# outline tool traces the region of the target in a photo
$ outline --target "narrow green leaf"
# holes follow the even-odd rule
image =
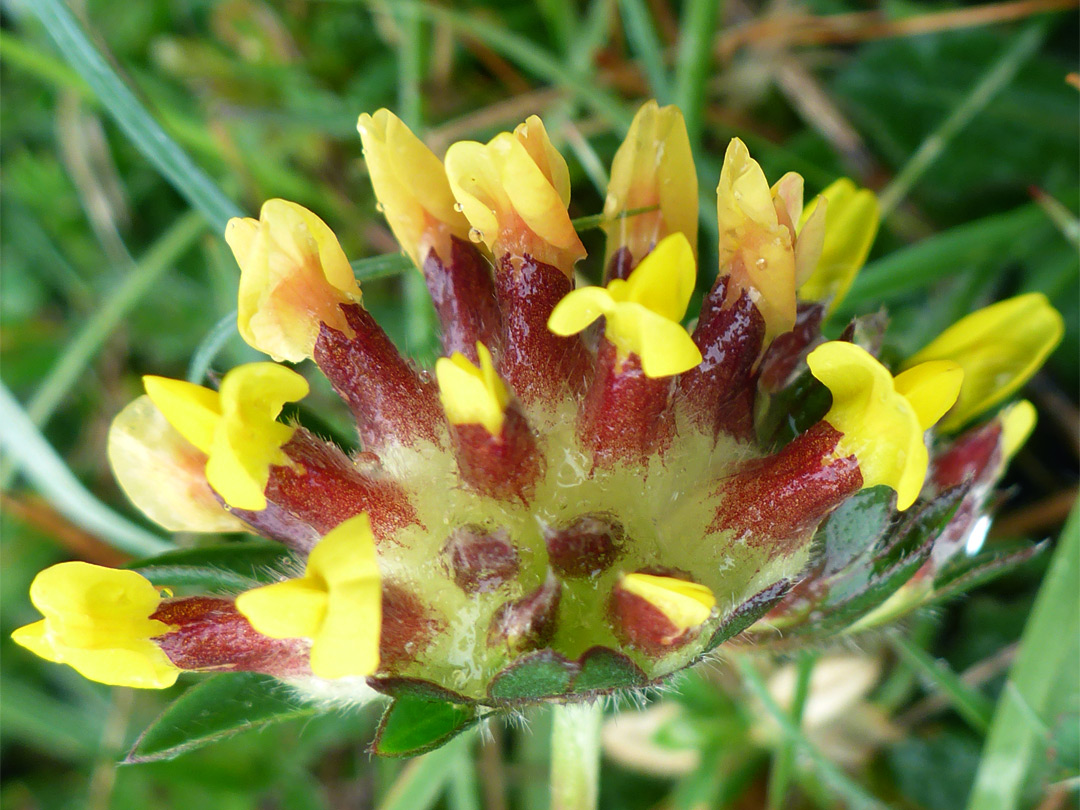
[[[240,732],[287,720],[310,716],[316,712],[316,707],[301,701],[284,685],[269,676],[253,673],[227,673],[214,676],[191,688],[179,698],[140,736],[125,762],[130,764],[170,759],[197,748]]]
[[[652,94],[661,105],[668,104],[671,99],[668,74],[664,63],[663,48],[658,35],[658,29],[653,23],[650,11],[644,0],[620,0],[621,15],[627,37],[633,51],[641,60]]]
[[[1080,631],[1080,580],[1080,501],[1071,512],[1021,638],[1021,647],[997,704],[968,806],[968,810],[1012,810],[1018,806],[1025,777],[1038,750],[1042,732],[1042,722],[1037,719],[1046,708],[1053,687],[1075,645],[1061,642],[1063,638],[1075,639]]]
[[[701,143],[703,115],[706,97],[706,80],[710,74],[713,61],[711,49],[717,21],[720,14],[721,0],[688,0],[684,6],[680,26],[679,43],[676,61],[674,87],[674,102],[683,112],[691,145],[695,147]]]
[[[892,630],[889,634],[889,641],[900,657],[948,700],[964,720],[978,733],[986,733],[993,710],[993,704],[986,696],[965,684],[957,674],[944,662],[936,659],[920,646],[898,632]]]
[[[200,211],[218,232],[223,232],[228,218],[242,215],[239,209],[175,142],[143,106],[89,39],[68,7],[60,0],[35,0],[25,6],[38,16],[59,50],[100,99],[106,109],[140,152],[153,164],[191,205]]]
[[[45,424],[82,376],[86,369],[108,339],[131,311],[155,286],[164,275],[206,229],[206,223],[198,213],[190,211],[180,217],[155,243],[92,313],[61,353],[57,363],[52,367],[28,403],[27,414],[39,427]]]
[[[768,787],[768,810],[779,810],[783,807],[795,766],[796,745],[792,737],[785,737],[776,754],[769,774]],[[801,727],[804,708],[809,691],[811,677],[817,658],[816,652],[802,649],[797,660],[797,671],[795,689],[790,714],[792,723],[797,727]]]
[[[397,757],[410,757],[425,753],[440,746],[479,721],[475,706],[425,699],[408,695],[402,695],[394,700],[387,708],[380,723],[372,750],[380,756]]]
[[[159,586],[193,587],[205,590],[224,591],[244,590],[276,581],[292,567],[296,566],[296,560],[288,549],[277,543],[266,541],[241,541],[197,548],[177,550],[131,563],[126,566],[139,572]]]
[[[86,530],[98,535],[118,549],[140,555],[157,554],[172,548],[171,543],[123,518],[92,495],[78,480],[34,424],[6,386],[0,383],[0,445],[14,464],[59,512]]]
[[[777,723],[785,737],[791,739],[808,758],[817,775],[841,803],[850,810],[888,810],[887,806],[863,789],[827,758],[808,740],[799,726],[794,723],[788,713],[782,710],[769,693],[767,686],[748,655],[737,656],[736,663],[745,684],[753,695]]]
[[[1028,204],[1002,214],[997,214],[955,227],[891,254],[870,264],[859,273],[838,314],[846,317],[871,303],[886,303],[977,265],[989,262],[998,256],[1005,260],[1011,255],[1010,250],[1022,237],[1041,227],[1049,234],[1052,230],[1044,214],[1035,204]]]
[[[238,335],[237,322],[238,311],[233,310],[218,321],[206,334],[196,348],[190,361],[186,377],[187,381],[198,384],[202,383],[215,359],[230,339]]]
[[[887,217],[944,151],[948,145],[997,94],[1009,84],[1026,61],[1035,53],[1045,37],[1046,25],[1040,21],[1027,26],[1012,42],[962,101],[923,141],[915,152],[879,196],[882,218]]]
[[[1048,542],[1033,544],[1025,544],[1018,548],[996,548],[981,552],[972,558],[960,555],[936,574],[933,586],[933,592],[928,599],[928,603],[935,603],[951,599],[988,582],[1024,563],[1047,550]]]

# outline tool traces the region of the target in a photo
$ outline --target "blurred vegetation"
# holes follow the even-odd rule
[[[844,306],[845,313],[888,305],[896,347],[913,351],[958,316],[998,298],[1035,289],[1045,292],[1066,317],[1067,336],[1050,363],[1025,391],[1041,411],[1040,426],[1010,473],[1011,489],[989,543],[1056,536],[1076,496],[1080,196],[1077,115],[1077,15],[1073,3],[1044,0],[946,6],[931,2],[620,0],[455,3],[223,0],[73,0],[74,15],[141,104],[238,207],[252,213],[269,196],[292,198],[324,216],[353,260],[398,251],[371,197],[354,126],[358,113],[388,105],[419,129],[438,154],[457,138],[484,139],[538,112],[568,159],[574,184],[573,217],[600,212],[605,169],[637,104],[650,97],[685,107],[708,201],[728,138],[742,136],[771,177],[799,170],[813,192],[844,173],[882,192],[889,211],[869,265]],[[2,294],[2,379],[84,487],[136,526],[150,528],[119,493],[103,453],[111,416],[138,393],[143,372],[185,377],[193,353],[235,307],[236,269],[214,221],[207,223],[163,177],[57,43],[46,13],[58,0],[0,3]],[[996,724],[993,734],[1034,739],[1018,803],[980,803],[984,807],[1075,807],[1080,761],[1077,634],[1027,619],[1051,554],[966,599],[910,621],[906,636],[863,639],[858,651],[881,670],[859,701],[873,728],[847,732],[840,761],[795,723],[791,735],[750,698],[781,662],[746,661],[690,674],[658,703],[670,707],[635,755],[654,761],[646,776],[625,751],[605,761],[600,805],[607,808],[759,808],[785,794],[790,807],[883,806],[945,810],[966,806],[988,731],[977,710],[997,699],[1026,623],[1030,640],[1065,646],[1051,657],[1022,647],[1026,677],[1046,692],[1043,705]],[[240,735],[169,762],[117,766],[117,760],[181,687],[159,694],[100,687],[11,645],[10,630],[37,617],[25,594],[36,571],[67,558],[115,565],[130,557],[17,476],[10,457],[5,462],[0,556],[2,779],[0,803],[9,808],[453,808],[545,808],[549,719],[543,711],[410,763],[371,760],[364,752],[378,716],[375,708],[293,721]],[[437,351],[431,309],[416,273],[365,283],[365,303],[403,349],[425,361]],[[256,358],[225,322],[212,370]],[[331,418],[324,428],[349,441],[343,412],[324,386],[309,404]],[[1064,534],[1056,593],[1075,601],[1077,576],[1064,554],[1080,527]],[[715,222],[702,230],[702,286],[713,280]],[[689,755],[677,766],[651,754],[650,745]],[[792,664],[807,681],[813,657]]]

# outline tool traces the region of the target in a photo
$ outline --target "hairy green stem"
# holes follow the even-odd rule
[[[593,702],[555,705],[552,738],[552,756],[551,779],[552,810],[591,810],[597,806],[600,750],[600,730],[603,714],[602,705],[598,700]]]

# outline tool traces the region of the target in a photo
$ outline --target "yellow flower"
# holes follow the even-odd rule
[[[233,218],[227,225],[225,237],[241,270],[238,301],[238,328],[242,337],[252,346],[279,361],[299,362],[311,356],[323,322],[348,336],[355,336],[340,308],[340,304],[361,302],[361,293],[350,265],[334,234],[322,220],[306,208],[285,200],[273,199],[263,204],[259,218]]]
[[[527,253],[537,260],[556,266],[570,277],[574,263],[586,254],[567,212],[570,196],[569,174],[565,161],[551,144],[541,119],[532,115],[512,133],[502,132],[486,144],[469,141],[455,143],[446,151],[445,166],[453,194],[474,231],[473,236],[484,243],[497,257],[508,255],[520,258]]]
[[[495,371],[490,352],[483,343],[477,341],[476,345],[480,366],[476,367],[463,355],[456,352],[449,358],[440,358],[436,363],[436,374],[439,386],[439,393],[448,421],[453,425],[472,424],[482,424],[493,437],[501,432],[510,397],[507,387]]]
[[[1003,464],[1008,462],[1026,442],[1034,429],[1037,421],[1037,412],[1033,404],[1027,400],[1021,400],[1003,408],[998,417],[1001,421],[1001,428],[1002,432],[1001,443]]]
[[[181,435],[208,457],[205,470],[207,481],[231,507],[258,511],[266,508],[265,490],[271,465],[292,466],[292,462],[281,448],[291,439],[295,429],[275,421],[285,402],[297,401],[307,395],[309,388],[303,377],[291,370],[268,362],[244,364],[226,373],[218,392],[187,382],[152,376],[143,377],[147,394],[164,417]]]
[[[169,632],[169,625],[150,618],[161,601],[159,590],[137,572],[105,568],[81,562],[68,562],[52,566],[35,577],[30,592],[32,603],[46,618],[15,631],[12,635],[14,641],[42,658],[69,665],[88,679],[111,685],[144,688],[166,688],[175,682],[180,671],[151,639]]]
[[[232,532],[244,530],[244,524],[221,505],[206,480],[206,455],[172,427],[148,396],[141,396],[124,408],[114,419],[109,429],[107,451],[110,464],[121,487],[132,502],[149,517],[170,531],[213,532]]]
[[[469,225],[464,215],[455,209],[455,201],[442,163],[420,139],[396,116],[387,109],[379,109],[373,115],[361,114],[357,126],[363,143],[364,155],[376,196],[398,242],[421,270],[429,250],[433,249],[444,264],[451,259],[451,235],[463,240],[468,238]]]
[[[372,675],[378,668],[381,625],[381,580],[368,516],[362,513],[341,523],[323,537],[309,555],[304,576],[243,593],[236,600],[237,608],[260,634],[273,638],[311,638],[310,664],[313,674],[325,678]]]
[[[941,362],[921,364],[894,378],[886,368],[864,349],[844,341],[831,341],[820,346],[808,355],[807,362],[813,375],[831,391],[833,401],[824,421],[843,434],[834,453],[837,458],[854,456],[858,461],[864,487],[886,484],[897,492],[897,508],[904,511],[914,503],[924,483],[929,459],[923,433],[939,419],[955,401],[963,379],[963,371],[955,363]]]
[[[964,381],[957,403],[942,424],[943,430],[952,431],[1006,399],[1024,384],[1043,364],[1062,338],[1064,329],[1062,317],[1042,293],[1030,293],[999,302],[968,315],[951,326],[929,344],[906,361],[905,368],[930,360],[944,359],[955,362],[964,369]]]
[[[607,237],[606,266],[616,249],[627,247],[636,263],[664,237],[676,232],[684,233],[696,255],[698,225],[698,183],[684,120],[680,110],[674,106],[659,107],[656,101],[648,101],[636,114],[625,139],[614,156],[603,214],[607,222],[604,227]],[[657,206],[657,211],[617,219],[621,212]]]
[[[716,604],[715,596],[707,586],[675,578],[638,573],[632,573],[621,577],[620,588],[627,592],[643,599],[657,609],[672,623],[679,633],[698,627],[709,618]]]
[[[586,287],[572,291],[557,304],[549,319],[548,328],[557,335],[568,336],[580,332],[602,315],[606,318],[605,337],[615,345],[622,361],[631,353],[639,355],[645,376],[655,378],[679,374],[701,364],[702,354],[681,324],[694,288],[696,274],[693,252],[685,235],[679,231],[667,237],[643,260],[626,280],[614,279],[605,287]]]
[[[880,218],[879,204],[876,195],[868,189],[858,189],[850,179],[840,178],[829,186],[804,209],[800,222],[805,223],[815,211],[820,201],[827,201],[824,241],[820,257],[810,276],[799,286],[799,297],[805,300],[827,301],[829,311],[834,310],[846,295],[855,277],[864,264],[877,234]]]
[[[819,204],[813,215],[807,218],[796,240],[796,226],[802,215],[803,182],[799,174],[787,173],[771,189],[759,164],[752,159],[744,143],[735,137],[727,149],[717,190],[720,265],[722,274],[730,274],[732,281],[728,294],[729,301],[747,289],[766,324],[765,343],[794,327],[796,311],[795,291],[798,278],[809,274],[816,263],[823,239],[825,206]]]

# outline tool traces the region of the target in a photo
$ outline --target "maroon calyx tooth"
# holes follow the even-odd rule
[[[730,277],[721,276],[703,302],[698,323],[692,336],[703,357],[703,363],[679,376],[678,397],[696,421],[716,434],[721,432],[746,441],[753,439],[753,411],[756,382],[753,368],[761,349],[765,332],[764,319],[745,291],[729,306],[724,305]]]
[[[580,578],[596,576],[609,568],[621,553],[625,535],[622,525],[609,516],[597,514],[590,514],[579,517],[564,527],[545,529],[545,538],[550,564],[556,573],[562,578]]]
[[[620,364],[616,347],[605,338],[601,338],[598,350],[596,373],[582,404],[579,427],[583,444],[593,450],[595,464],[605,467],[616,461],[640,462],[669,439],[670,425],[664,418],[668,408],[673,382],[672,377],[650,378],[644,374],[639,356],[631,353]]]
[[[458,351],[475,364],[479,363],[475,345],[477,341],[484,343],[491,351],[497,353],[500,328],[500,316],[490,267],[476,246],[455,237],[451,237],[451,257],[447,264],[433,250],[429,251],[424,262],[423,272],[442,330],[442,344],[446,356]]]
[[[624,643],[632,646],[653,657],[659,657],[686,644],[697,635],[697,629],[681,630],[661,610],[645,599],[624,589],[617,583],[610,594],[609,610],[616,635]],[[641,573],[658,573],[650,570]],[[690,580],[686,575],[679,578]]]
[[[358,304],[341,304],[341,308],[356,337],[350,338],[322,322],[313,356],[320,369],[353,412],[365,450],[377,451],[393,443],[410,444],[419,438],[438,443],[443,420],[436,387],[431,381],[424,380],[401,355],[371,314]]]
[[[795,373],[802,365],[806,356],[821,337],[821,327],[826,310],[824,305],[816,302],[807,303],[803,302],[798,305],[795,325],[792,330],[777,336],[766,351],[759,368],[759,386],[765,393],[775,393],[791,382]]]
[[[514,653],[540,648],[548,644],[554,635],[562,584],[549,569],[544,583],[537,589],[519,600],[507,603],[498,609],[494,615],[489,629],[488,642],[490,646],[505,645],[509,652]]]
[[[537,440],[516,403],[511,403],[507,410],[499,433],[494,435],[482,424],[450,425],[452,442],[462,478],[477,491],[498,499],[516,498],[525,504],[529,501],[544,470],[544,460],[537,446]]]
[[[538,402],[548,404],[555,402],[562,396],[567,386],[576,396],[584,391],[586,380],[591,371],[591,359],[579,335],[560,337],[548,330],[547,321],[556,304],[572,290],[573,284],[562,271],[555,267],[535,260],[527,254],[522,259],[503,255],[494,278],[502,319],[502,339],[497,361],[498,372],[520,399],[528,405]]]
[[[273,639],[258,633],[229,599],[206,597],[166,599],[150,617],[171,626],[168,632],[153,639],[175,665],[186,670],[246,671],[264,673],[280,678],[289,678],[310,675],[308,642],[300,639]]]
[[[992,421],[984,425],[968,430],[955,439],[950,445],[934,457],[930,474],[930,480],[937,491],[943,491],[971,480],[978,482],[993,478],[1001,459],[1001,426],[999,421]]]
[[[636,264],[629,248],[624,246],[617,249],[612,255],[605,270],[604,282],[606,284],[615,279],[627,280]]]
[[[376,542],[383,541],[404,526],[418,523],[416,513],[404,490],[395,481],[375,479],[359,471],[341,450],[317,438],[303,428],[298,429],[282,449],[299,467],[272,466],[266,492],[268,507],[263,511],[230,510],[261,533],[304,553],[309,552],[322,536],[346,520],[363,512],[368,512]]]
[[[817,525],[837,506],[862,487],[862,476],[854,456],[834,458],[833,453],[842,434],[826,422],[819,422],[774,455],[748,462],[737,473],[721,482],[723,497],[709,531],[734,530],[737,538],[745,538],[750,547],[763,547],[778,554],[789,553],[808,541]]]
[[[382,589],[382,622],[380,636],[380,673],[387,672],[416,660],[421,655],[440,628],[441,622],[428,610],[417,596],[400,585],[384,582]]]
[[[519,556],[505,529],[488,532],[483,526],[469,525],[455,530],[448,538],[442,549],[444,560],[456,584],[467,594],[487,593],[493,591],[516,576],[519,569]]]

